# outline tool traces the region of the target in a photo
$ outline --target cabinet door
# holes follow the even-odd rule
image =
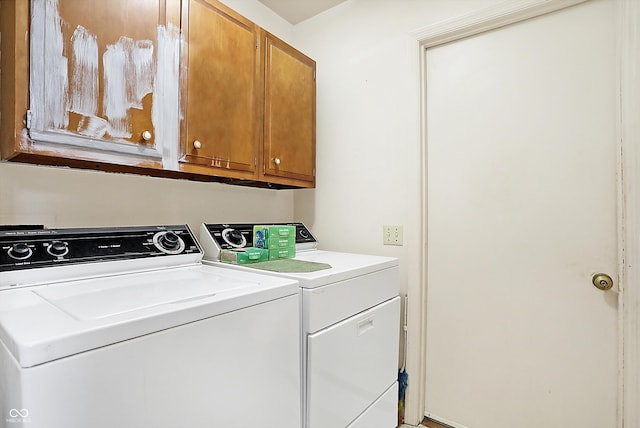
[[[316,62],[267,32],[265,40],[265,96],[264,155],[263,164],[266,180],[309,187],[315,186],[315,63]]]
[[[260,105],[261,83],[259,69],[259,52],[257,44],[257,28],[255,24],[214,0],[186,0],[183,4],[183,32],[186,42],[186,80],[186,85],[183,89],[183,107],[186,111],[182,129],[182,146],[183,161],[191,164],[183,169],[202,173],[235,178],[257,178],[257,159],[259,155]],[[197,169],[199,164],[204,169]]]
[[[28,126],[31,139],[42,142],[70,145],[88,150],[100,150],[154,158],[162,158],[160,143],[156,145],[156,134],[170,126],[161,111],[169,107],[178,116],[178,79],[177,70],[172,76],[158,60],[158,55],[174,47],[170,41],[167,45],[168,19],[167,13],[169,0],[119,0],[97,1],[57,0],[32,0],[30,84],[30,109],[28,115]],[[173,142],[170,135],[163,135],[165,145],[177,144],[177,130]],[[158,83],[175,90],[170,91],[156,91]],[[174,41],[179,39],[178,29],[173,27]],[[168,105],[167,93],[175,101]],[[179,129],[179,121],[175,119],[175,130]]]

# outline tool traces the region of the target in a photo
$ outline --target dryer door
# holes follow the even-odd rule
[[[307,428],[346,427],[379,398],[397,379],[400,308],[400,298],[396,297],[370,309],[308,336],[307,385]],[[397,409],[395,401],[388,411],[396,418]]]

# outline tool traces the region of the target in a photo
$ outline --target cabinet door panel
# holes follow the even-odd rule
[[[155,88],[159,29],[167,24],[167,0],[120,0],[96,1],[58,0],[32,0],[30,103],[30,135],[34,140],[80,146],[93,150],[104,150],[160,158],[161,154],[155,143],[155,128],[152,114]],[[178,83],[176,74],[174,80],[177,88]]]
[[[186,97],[186,120],[183,125],[182,148],[185,162],[211,167],[214,174],[230,177],[253,178],[256,174],[256,163],[259,147],[260,114],[259,107],[260,86],[259,61],[257,42],[257,26],[214,0],[188,0],[183,7],[183,32],[187,41]]]
[[[267,33],[265,51],[265,109],[264,172],[268,175],[305,181],[315,184],[315,62],[283,42]]]

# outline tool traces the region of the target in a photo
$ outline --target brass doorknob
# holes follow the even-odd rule
[[[608,275],[603,273],[597,273],[592,278],[592,282],[595,287],[601,290],[605,291],[611,289],[613,286],[613,282],[612,278]]]

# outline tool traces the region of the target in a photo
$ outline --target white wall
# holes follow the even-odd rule
[[[19,164],[3,162],[0,166],[0,224],[44,224],[49,227],[73,227],[129,225],[178,224],[188,223],[197,234],[200,222],[257,221],[288,221],[293,213],[293,193],[289,190],[283,191],[247,188],[216,183],[208,183],[73,169]]]
[[[31,223],[44,224],[49,227],[66,227],[187,223],[198,233],[200,222],[257,221],[290,221],[293,215],[293,190],[283,190],[254,189],[215,183],[208,183],[101,172],[0,162],[0,224],[20,224]],[[292,26],[256,0],[230,0],[224,2],[283,39],[289,39]]]

